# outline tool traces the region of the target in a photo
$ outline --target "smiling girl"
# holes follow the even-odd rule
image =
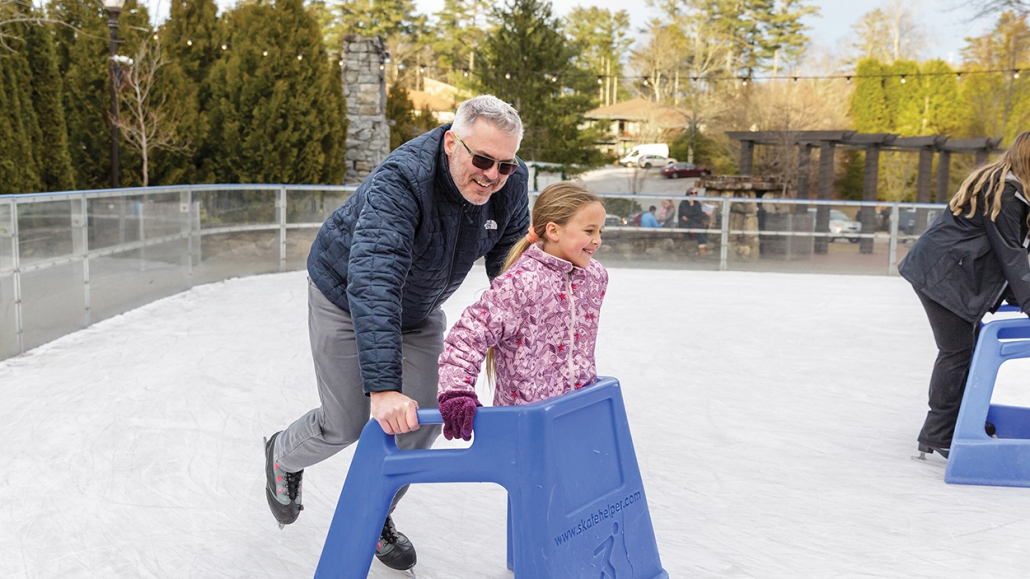
[[[592,257],[599,247],[606,213],[602,199],[573,183],[561,182],[546,187],[534,204],[529,234],[512,248],[504,270],[477,302],[467,308],[448,334],[440,361],[438,398],[446,438],[471,439],[473,417],[479,402],[474,388],[483,362],[486,358],[488,376],[496,382],[493,406],[528,404],[592,384],[597,380],[594,356],[599,313],[609,277],[605,268]]]

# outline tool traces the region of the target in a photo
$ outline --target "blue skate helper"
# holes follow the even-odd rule
[[[618,381],[613,378],[603,378],[593,386],[528,405],[479,409],[474,417],[474,443],[467,449],[399,451],[392,436],[385,435],[374,419],[363,430],[327,536],[315,575],[316,579],[364,579],[369,571],[377,538],[394,493],[405,484],[447,482],[496,482],[508,490],[508,567],[517,579],[537,579],[551,577],[625,579],[668,579],[668,573],[662,568]],[[418,410],[419,423],[441,423],[438,410]]]
[[[972,360],[945,472],[945,481],[949,483],[1030,487],[1030,408],[990,404],[999,368],[1004,361],[1021,358],[1030,358],[1030,318],[995,320],[984,324],[981,329]],[[989,437],[985,430],[986,422],[993,424],[998,438]]]

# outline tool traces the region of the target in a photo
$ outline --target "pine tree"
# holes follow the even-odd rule
[[[342,179],[344,142],[343,99],[338,66],[327,58],[318,25],[299,0],[278,0],[273,4],[248,3],[239,6],[226,16],[230,36],[228,54],[214,65],[211,78],[212,96],[210,141],[217,144],[213,165],[215,181],[225,183],[338,183]]]
[[[600,162],[600,153],[593,146],[593,135],[588,131],[580,131],[584,113],[591,108],[591,95],[575,94],[568,85],[576,82],[566,74],[574,70],[571,62],[574,54],[552,13],[550,2],[537,0],[510,0],[506,6],[496,8],[494,15],[499,24],[497,30],[489,36],[484,47],[484,62],[478,79],[481,91],[491,93],[512,104],[521,114],[526,133],[519,154],[526,159],[558,163],[596,164]]]

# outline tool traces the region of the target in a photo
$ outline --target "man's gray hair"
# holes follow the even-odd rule
[[[512,106],[492,95],[480,95],[464,101],[459,107],[450,130],[463,137],[477,120],[482,120],[489,123],[502,132],[509,135],[517,135],[520,144],[523,136],[523,127],[521,119],[518,113]]]

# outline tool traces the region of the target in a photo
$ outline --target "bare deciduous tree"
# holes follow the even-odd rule
[[[908,0],[887,0],[882,7],[866,12],[852,27],[851,60],[856,61],[866,58],[875,58],[885,63],[890,64],[898,60],[915,60],[927,45],[925,30],[916,16],[916,4]]]
[[[975,0],[971,3],[965,2],[954,2],[955,7],[966,6],[970,4],[976,11],[974,16],[978,18],[992,15],[1000,12],[1011,11],[1023,15],[1030,15],[1030,0]]]
[[[151,152],[157,150],[190,151],[190,142],[180,143],[177,130],[182,117],[174,116],[166,106],[166,96],[155,97],[154,92],[159,70],[169,62],[162,53],[159,42],[144,38],[131,62],[121,68],[121,88],[118,99],[123,111],[114,122],[131,148],[142,156],[142,184],[145,188],[149,182],[149,162]]]

